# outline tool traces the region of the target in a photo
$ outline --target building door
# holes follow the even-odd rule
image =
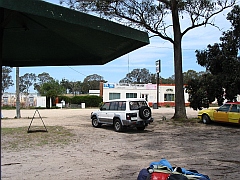
[[[141,96],[140,94],[141,98],[144,98],[148,103],[148,95],[150,94],[141,94]]]

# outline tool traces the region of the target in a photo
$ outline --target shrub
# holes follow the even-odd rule
[[[165,107],[170,107],[170,104],[166,104]]]
[[[16,107],[14,106],[7,105],[3,105],[2,108],[3,109],[7,110],[16,109]]]
[[[69,103],[71,103],[71,99],[73,98],[66,96],[59,96],[58,99],[60,103],[63,99],[64,100],[66,104]]]
[[[84,96],[77,96],[69,97],[63,96],[59,97],[59,101],[64,100],[66,104],[67,103],[73,104],[77,104],[81,105],[81,103],[85,103],[85,107],[99,107],[99,104],[102,103],[102,97],[93,95],[88,95]]]

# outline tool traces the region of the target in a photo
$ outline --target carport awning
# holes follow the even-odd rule
[[[73,65],[101,65],[113,60],[125,54],[148,44],[149,44],[148,34],[144,32],[137,30],[109,21],[90,15],[79,12],[66,8],[48,3],[43,1],[33,0],[0,0],[0,12],[4,13],[4,17],[1,21],[1,25],[3,29],[2,56],[2,65],[15,67],[30,66],[50,66]]]

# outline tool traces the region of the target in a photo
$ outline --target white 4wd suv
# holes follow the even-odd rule
[[[122,131],[126,127],[135,127],[139,130],[144,130],[146,126],[152,122],[153,122],[153,118],[151,116],[151,110],[148,105],[148,104],[145,99],[130,98],[128,99],[117,99],[106,102],[101,106],[100,110],[91,113],[92,125],[94,127],[101,127],[102,124],[107,124],[114,125],[114,128],[116,132]]]

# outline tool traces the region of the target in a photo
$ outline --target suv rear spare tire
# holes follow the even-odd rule
[[[140,118],[146,120],[150,118],[151,116],[151,109],[147,106],[142,106],[139,110],[139,114]]]

